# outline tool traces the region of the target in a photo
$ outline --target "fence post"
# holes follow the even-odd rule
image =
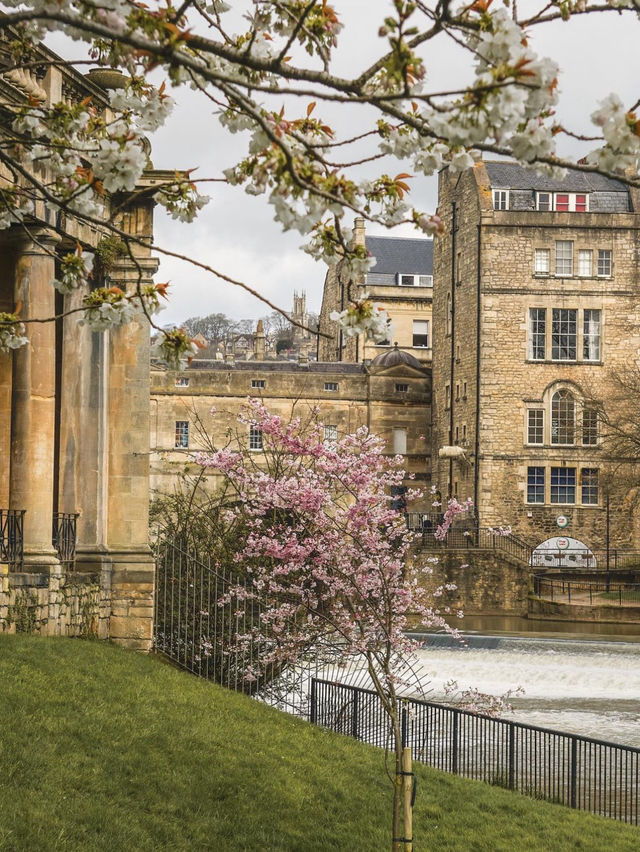
[[[354,689],[353,694],[352,722],[352,736],[355,740],[359,738],[359,718],[358,714],[359,706],[359,694],[357,690],[358,689]]]
[[[509,789],[513,791],[515,784],[515,726],[509,722],[509,739],[508,741],[509,745],[508,749],[509,769]]]
[[[571,754],[570,777],[570,807],[575,809],[577,805],[577,738],[573,735],[571,738]]]
[[[311,678],[310,703],[310,721],[313,725],[317,723],[317,682],[316,678]]]
[[[458,711],[454,709],[453,712],[452,739],[452,773],[457,774],[458,772],[458,739],[459,717]]]

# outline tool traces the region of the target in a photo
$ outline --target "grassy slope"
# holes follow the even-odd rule
[[[371,852],[388,849],[390,790],[380,751],[321,730],[144,657],[103,643],[0,636],[0,850],[77,850],[81,852],[124,850],[340,850]],[[562,852],[566,850],[639,850],[639,830],[420,767],[415,819],[415,850]]]

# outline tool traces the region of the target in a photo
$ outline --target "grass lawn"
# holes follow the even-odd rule
[[[100,642],[0,635],[0,850],[103,852],[151,850],[253,850],[371,852],[389,849],[390,788],[381,751],[324,731],[146,657]],[[560,852],[579,849],[606,852],[640,850],[640,830],[550,804],[530,800],[515,793],[418,767],[418,794],[414,818],[415,851]]]

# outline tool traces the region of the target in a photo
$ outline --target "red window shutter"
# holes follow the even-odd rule
[[[557,194],[555,198],[556,203],[555,206],[556,211],[564,212],[569,211],[569,198],[568,194]]]
[[[576,212],[586,212],[587,210],[586,199],[586,195],[580,194],[582,195],[576,195],[575,204],[575,208]]]

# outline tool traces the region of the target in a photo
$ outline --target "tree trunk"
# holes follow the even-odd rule
[[[394,752],[395,756],[395,772],[393,788],[393,807],[392,830],[392,852],[403,852],[404,846],[404,842],[400,840],[403,835],[402,801],[403,787],[402,782],[403,778],[402,773],[402,751],[403,747],[401,730],[396,707],[394,702],[393,710],[390,714],[392,724]]]

